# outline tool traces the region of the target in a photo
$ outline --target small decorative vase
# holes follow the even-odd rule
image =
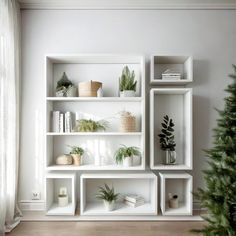
[[[101,87],[97,90],[97,97],[103,97],[103,91]]]
[[[71,87],[67,88],[66,92],[66,96],[69,97],[76,97],[77,88],[74,86],[69,86]]]
[[[125,157],[123,160],[123,166],[125,167],[129,167],[133,165],[133,157],[131,156],[132,157],[127,156],[129,157]]]
[[[165,152],[165,164],[168,165],[172,165],[176,164],[176,156],[177,156],[175,151],[167,150]]]
[[[64,207],[68,205],[68,195],[58,195],[58,206],[60,207]]]
[[[81,155],[77,154],[71,154],[71,155],[73,159],[73,165],[80,166],[82,163],[82,159]]]
[[[104,205],[106,210],[109,211],[113,211],[115,208],[115,201],[107,202],[109,201],[104,200]]]
[[[169,199],[168,204],[169,202],[169,208],[171,208],[175,209],[179,207],[179,202],[178,195],[173,195],[172,197],[172,194],[169,194]]]
[[[135,97],[135,91],[133,90],[125,90],[120,92],[120,97]]]

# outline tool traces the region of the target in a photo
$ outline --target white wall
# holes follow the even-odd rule
[[[202,149],[210,147],[212,134],[211,129],[216,125],[217,114],[213,107],[223,108],[222,100],[225,95],[223,89],[229,82],[227,75],[231,70],[231,64],[236,62],[236,30],[235,26],[236,18],[236,11],[231,10],[146,10],[45,10],[22,10],[22,17],[22,111],[20,179],[19,200],[31,199],[31,190],[36,189],[43,190],[43,140],[44,94],[44,54],[49,53],[144,53],[148,59],[150,54],[189,54],[194,56],[194,81],[190,86],[194,88],[194,179],[194,187],[203,186],[203,180],[201,172],[205,165]],[[147,71],[147,85],[149,78],[149,71]]]

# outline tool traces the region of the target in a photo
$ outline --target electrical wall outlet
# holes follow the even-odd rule
[[[32,191],[32,200],[40,200],[40,192],[38,191]]]

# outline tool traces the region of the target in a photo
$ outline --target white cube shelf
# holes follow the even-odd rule
[[[145,70],[145,61],[143,56],[137,55],[105,54],[81,54],[65,55],[55,54],[53,55],[46,55],[45,59],[46,95],[45,93],[46,113],[46,132],[45,136],[46,142],[46,169],[49,170],[145,170]],[[85,132],[57,133],[52,132],[52,111],[59,111],[64,113],[68,111],[72,112],[72,119],[75,120],[75,113],[78,112],[87,119],[99,120],[104,119],[108,121],[109,125],[105,132],[97,132],[89,133]],[[77,86],[79,82],[92,80],[102,82],[104,97],[55,97],[56,85],[64,71],[70,80]],[[134,166],[126,168],[115,164],[113,155],[120,144],[132,145],[139,147],[142,154],[141,159],[135,159]],[[136,97],[119,97],[119,78],[125,65],[135,72],[137,83]],[[68,145],[81,145],[85,150],[83,165],[79,166],[67,165],[68,166],[55,165],[57,156],[69,152]],[[129,111],[136,116],[136,128],[135,132],[120,132],[118,113],[124,110]],[[95,156],[101,160],[99,165],[95,165]]]
[[[73,215],[75,214],[76,204],[76,177],[75,173],[71,172],[73,173],[48,173],[46,176],[46,214],[49,215]],[[68,205],[64,207],[59,207],[58,204],[58,197],[59,191],[61,187],[66,187],[67,189],[69,201]]]
[[[81,215],[157,215],[157,176],[150,172],[146,173],[141,173],[129,174],[131,173],[117,174],[113,173],[109,174],[81,174],[80,191],[80,211]],[[118,201],[117,201],[115,210],[109,212],[105,210],[103,203],[101,200],[96,199],[96,195],[100,186],[104,186],[104,183],[114,187],[116,193],[120,193]],[[135,208],[128,206],[123,203],[123,196],[126,194],[137,194],[141,196],[145,199],[145,204],[141,206]]]
[[[156,55],[152,55],[151,57],[150,68],[151,66],[150,71],[151,77],[150,75],[150,80],[152,84],[166,85],[170,84],[174,85],[174,84],[178,85],[179,84],[185,84],[189,83],[193,81],[193,60],[191,56],[180,56],[160,55],[162,56]],[[175,79],[167,80],[162,79],[162,73],[163,73],[168,69],[173,70],[178,72],[181,74],[181,78],[178,80]]]
[[[160,203],[161,210],[163,215],[192,215],[192,203],[193,205],[192,198],[192,176],[186,173],[160,173],[161,190]],[[168,202],[168,195],[169,193],[173,195],[178,195],[179,203],[179,207],[175,209],[174,208],[170,208]]]
[[[156,89],[151,89],[150,94],[150,165],[151,169],[164,170],[188,170],[192,169],[192,88],[158,88]],[[175,165],[164,165],[165,152],[161,150],[159,140],[158,134],[160,134],[162,128],[161,124],[165,115],[167,115],[172,118],[175,125],[174,128],[174,132],[176,145],[177,161]]]

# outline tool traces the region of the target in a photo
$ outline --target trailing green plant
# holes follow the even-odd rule
[[[163,123],[161,123],[162,127],[162,134],[161,132],[158,136],[160,137],[160,145],[162,150],[167,151],[165,150],[175,151],[175,148],[176,144],[174,140],[174,125],[173,120],[168,117],[168,115],[165,115],[163,119]]]
[[[108,126],[108,122],[104,120],[96,121],[95,121],[91,119],[81,119],[77,121],[76,130],[76,131],[81,132],[92,132],[101,131],[105,131]]]
[[[77,154],[81,156],[84,154],[84,149],[78,146],[69,146],[69,145],[67,146],[71,148],[70,154]]]
[[[116,201],[118,199],[119,193],[115,193],[114,187],[110,188],[105,182],[104,187],[100,186],[99,189],[98,194],[96,194],[96,198],[99,199],[104,200],[108,202]]]
[[[115,153],[114,157],[116,161],[117,164],[122,163],[125,158],[135,156],[141,156],[141,153],[138,147],[133,147],[135,146],[128,147],[124,145],[121,145],[123,146],[119,148]]]
[[[63,74],[61,78],[57,83],[57,85],[56,90],[59,91],[69,89],[74,86],[73,84],[68,78],[65,72],[63,72]]]
[[[129,66],[125,66],[122,71],[122,74],[120,78],[119,79],[119,89],[120,91],[131,90],[136,91],[137,80],[136,82],[135,80],[135,76],[134,69],[131,73],[130,71],[128,67]]]
[[[197,193],[194,194],[200,202],[203,208],[207,208],[208,212],[207,216],[203,218],[207,221],[207,223],[204,228],[199,230],[194,230],[204,236],[236,236],[236,66],[233,64],[234,73],[229,75],[233,81],[225,90],[229,95],[224,99],[225,103],[223,111],[217,110],[219,114],[219,118],[217,120],[217,128],[214,129],[214,138],[213,147],[210,149],[205,151],[209,167],[208,169],[203,171],[205,183],[205,189],[199,188]]]

